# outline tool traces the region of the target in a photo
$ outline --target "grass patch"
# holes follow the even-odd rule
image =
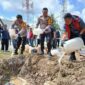
[[[10,57],[12,52],[6,52],[0,51],[0,59],[5,59]]]

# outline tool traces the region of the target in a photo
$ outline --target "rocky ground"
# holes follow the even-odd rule
[[[85,85],[85,61],[79,62],[70,62],[66,59],[63,59],[60,67],[60,65],[59,65],[57,56],[52,57],[51,60],[48,60],[47,56],[42,56],[38,55],[34,54],[36,55],[30,55],[26,57],[21,55],[22,56],[14,56],[13,58],[1,60],[0,63],[0,85],[5,85],[6,82],[10,81],[12,76],[19,78],[17,79],[21,78],[23,79],[22,81],[26,83],[22,84],[23,85]],[[19,84],[13,84],[16,85],[22,85],[18,83]]]

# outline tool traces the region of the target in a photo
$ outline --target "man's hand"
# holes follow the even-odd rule
[[[51,28],[50,27],[52,26],[49,25],[47,26],[46,27],[44,30],[45,33],[50,33],[51,32]]]
[[[62,35],[62,40],[67,40],[68,38],[68,36],[66,32]]]
[[[85,28],[81,30],[80,34],[81,36],[84,32],[85,34]]]

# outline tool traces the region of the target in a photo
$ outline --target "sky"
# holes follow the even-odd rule
[[[28,12],[30,12],[28,18],[28,23],[31,24],[35,23],[37,22],[37,18],[42,14],[42,9],[43,7],[47,7],[49,10],[49,15],[52,14],[54,14],[56,18],[56,22],[57,20],[60,25],[62,22],[62,18],[61,20],[62,16],[62,10],[63,0],[31,0],[30,4],[31,3],[33,2],[33,8],[30,7],[30,11]],[[16,19],[16,15],[19,14],[23,15],[25,21],[27,20],[27,16],[25,8],[25,0],[0,0],[0,18],[10,20],[14,20]],[[66,5],[67,3],[66,10],[67,12],[71,12],[72,14],[80,16],[85,22],[85,0],[67,0],[67,1]],[[23,5],[22,3],[23,1]]]

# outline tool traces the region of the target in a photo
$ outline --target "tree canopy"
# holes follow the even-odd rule
[[[55,14],[51,14],[51,19],[52,17],[53,22],[52,26],[57,30],[60,30],[60,27],[54,15]]]

